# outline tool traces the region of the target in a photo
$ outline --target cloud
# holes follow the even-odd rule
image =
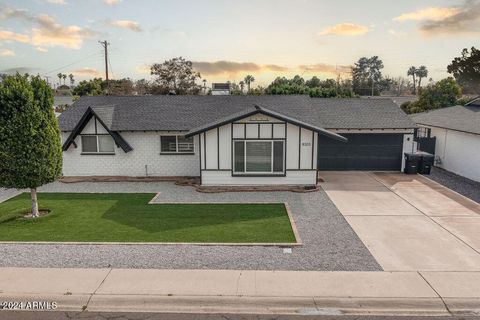
[[[118,4],[118,3],[122,1],[120,0],[103,0],[104,3],[111,6]]]
[[[141,32],[142,30],[138,22],[137,22],[130,20],[117,20],[110,22],[110,25],[118,28],[122,28],[129,29],[136,32]]]
[[[66,4],[65,0],[46,0],[48,3],[62,5],[66,5],[67,3]]]
[[[30,38],[25,35],[13,34],[18,36],[13,40],[23,42],[28,42],[34,46],[49,47],[62,46],[62,47],[78,49],[82,46],[84,40],[92,37],[96,33],[87,28],[82,28],[76,25],[64,26],[58,23],[51,17],[47,15],[39,15],[37,16],[31,15],[24,10],[5,8],[0,15],[0,19],[8,19],[15,18],[24,20],[28,22],[32,22],[36,24],[36,26],[32,28],[32,34]],[[8,36],[8,30],[7,33],[3,36]],[[13,36],[11,32],[9,36]]]
[[[419,31],[423,34],[428,36],[443,35],[470,34],[480,34],[480,0],[468,0],[460,7],[458,12],[450,16],[440,20],[428,20],[422,23],[419,27]]]
[[[349,23],[343,23],[328,27],[323,30],[319,33],[320,36],[331,35],[352,36],[356,36],[363,35],[367,33],[368,33],[369,29],[367,26]]]
[[[137,73],[142,74],[150,74],[151,70],[150,66],[148,65],[140,65],[142,66],[137,66],[135,69]]]
[[[21,74],[25,74],[26,73],[31,74],[35,74],[41,71],[42,70],[38,68],[22,67],[16,67],[12,68],[6,69],[0,71],[0,73],[11,74],[16,74],[17,72]]]
[[[93,68],[87,67],[84,68],[75,70],[74,69],[71,73],[76,76],[90,76],[88,77],[95,76],[100,76],[101,74],[98,70]]]
[[[416,11],[411,12],[402,14],[399,16],[394,18],[395,21],[422,20],[430,20],[437,21],[442,20],[458,13],[459,9],[452,7],[428,7],[426,8],[420,9]]]
[[[57,23],[52,17],[46,15],[42,15],[35,18],[40,28],[32,28],[32,44],[36,46],[45,46],[49,47],[60,46],[77,49],[82,46],[84,39],[91,38],[95,33],[88,29],[83,29],[75,25],[67,26],[63,26]]]
[[[41,47],[39,47],[34,48],[38,51],[44,53],[49,51],[45,48]]]
[[[228,74],[232,75],[245,72],[275,71],[273,72],[285,71],[289,69],[289,68],[282,66],[271,64],[264,65],[251,62],[241,62],[225,61],[221,61],[207,62],[193,62],[194,68],[202,74],[207,75],[213,75]]]
[[[15,52],[11,50],[7,49],[4,49],[0,50],[0,56],[5,57],[15,56]]]
[[[345,74],[350,73],[351,69],[351,66],[347,65],[336,65],[321,63],[317,63],[319,64],[303,65],[299,65],[298,68],[305,71],[319,73],[341,74]]]
[[[30,40],[29,36],[27,35],[16,33],[9,31],[4,30],[0,30],[0,41],[15,41],[25,43],[29,42]]]
[[[398,31],[393,29],[389,29],[388,31],[391,35],[400,37],[408,35],[407,34],[407,33],[403,31]]]

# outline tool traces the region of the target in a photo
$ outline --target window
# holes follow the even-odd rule
[[[193,137],[187,138],[183,136],[177,136],[172,135],[172,136],[160,136],[161,149],[161,153],[194,153],[194,148]]]
[[[234,141],[234,173],[245,174],[249,173],[252,174],[280,174],[284,172],[284,141],[268,140],[256,140],[252,141],[244,140]]]
[[[81,135],[82,149],[82,153],[88,154],[92,153],[93,154],[114,154],[115,152],[114,147],[114,143],[113,138],[109,135]]]

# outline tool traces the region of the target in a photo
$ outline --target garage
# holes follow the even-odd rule
[[[319,136],[317,164],[319,170],[379,170],[398,171],[401,169],[403,144],[403,134],[393,134],[341,134],[348,139],[347,143],[340,142],[327,137]]]

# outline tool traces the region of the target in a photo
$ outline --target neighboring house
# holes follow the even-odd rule
[[[403,166],[403,152],[413,151],[413,133],[415,125],[390,99],[316,99],[305,96],[279,96],[106,96],[84,97],[76,102],[58,118],[62,132],[64,156],[64,176],[199,176],[203,185],[260,185],[273,184],[316,185],[317,170],[400,170]]]
[[[464,106],[455,106],[412,115],[411,118],[418,124],[420,128],[424,128],[424,135],[436,138],[435,148],[436,166],[440,167],[473,180],[480,181],[480,96]]]

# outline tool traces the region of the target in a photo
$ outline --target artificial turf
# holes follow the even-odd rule
[[[113,194],[93,193],[89,194],[79,193],[39,193],[38,198],[40,208],[50,209],[50,214],[34,219],[27,219],[22,216],[30,210],[30,194],[24,193],[0,204],[0,241],[47,241],[70,242],[195,242],[210,243],[214,242],[229,243],[294,243],[295,239],[284,204],[148,204],[154,195],[142,193]]]

